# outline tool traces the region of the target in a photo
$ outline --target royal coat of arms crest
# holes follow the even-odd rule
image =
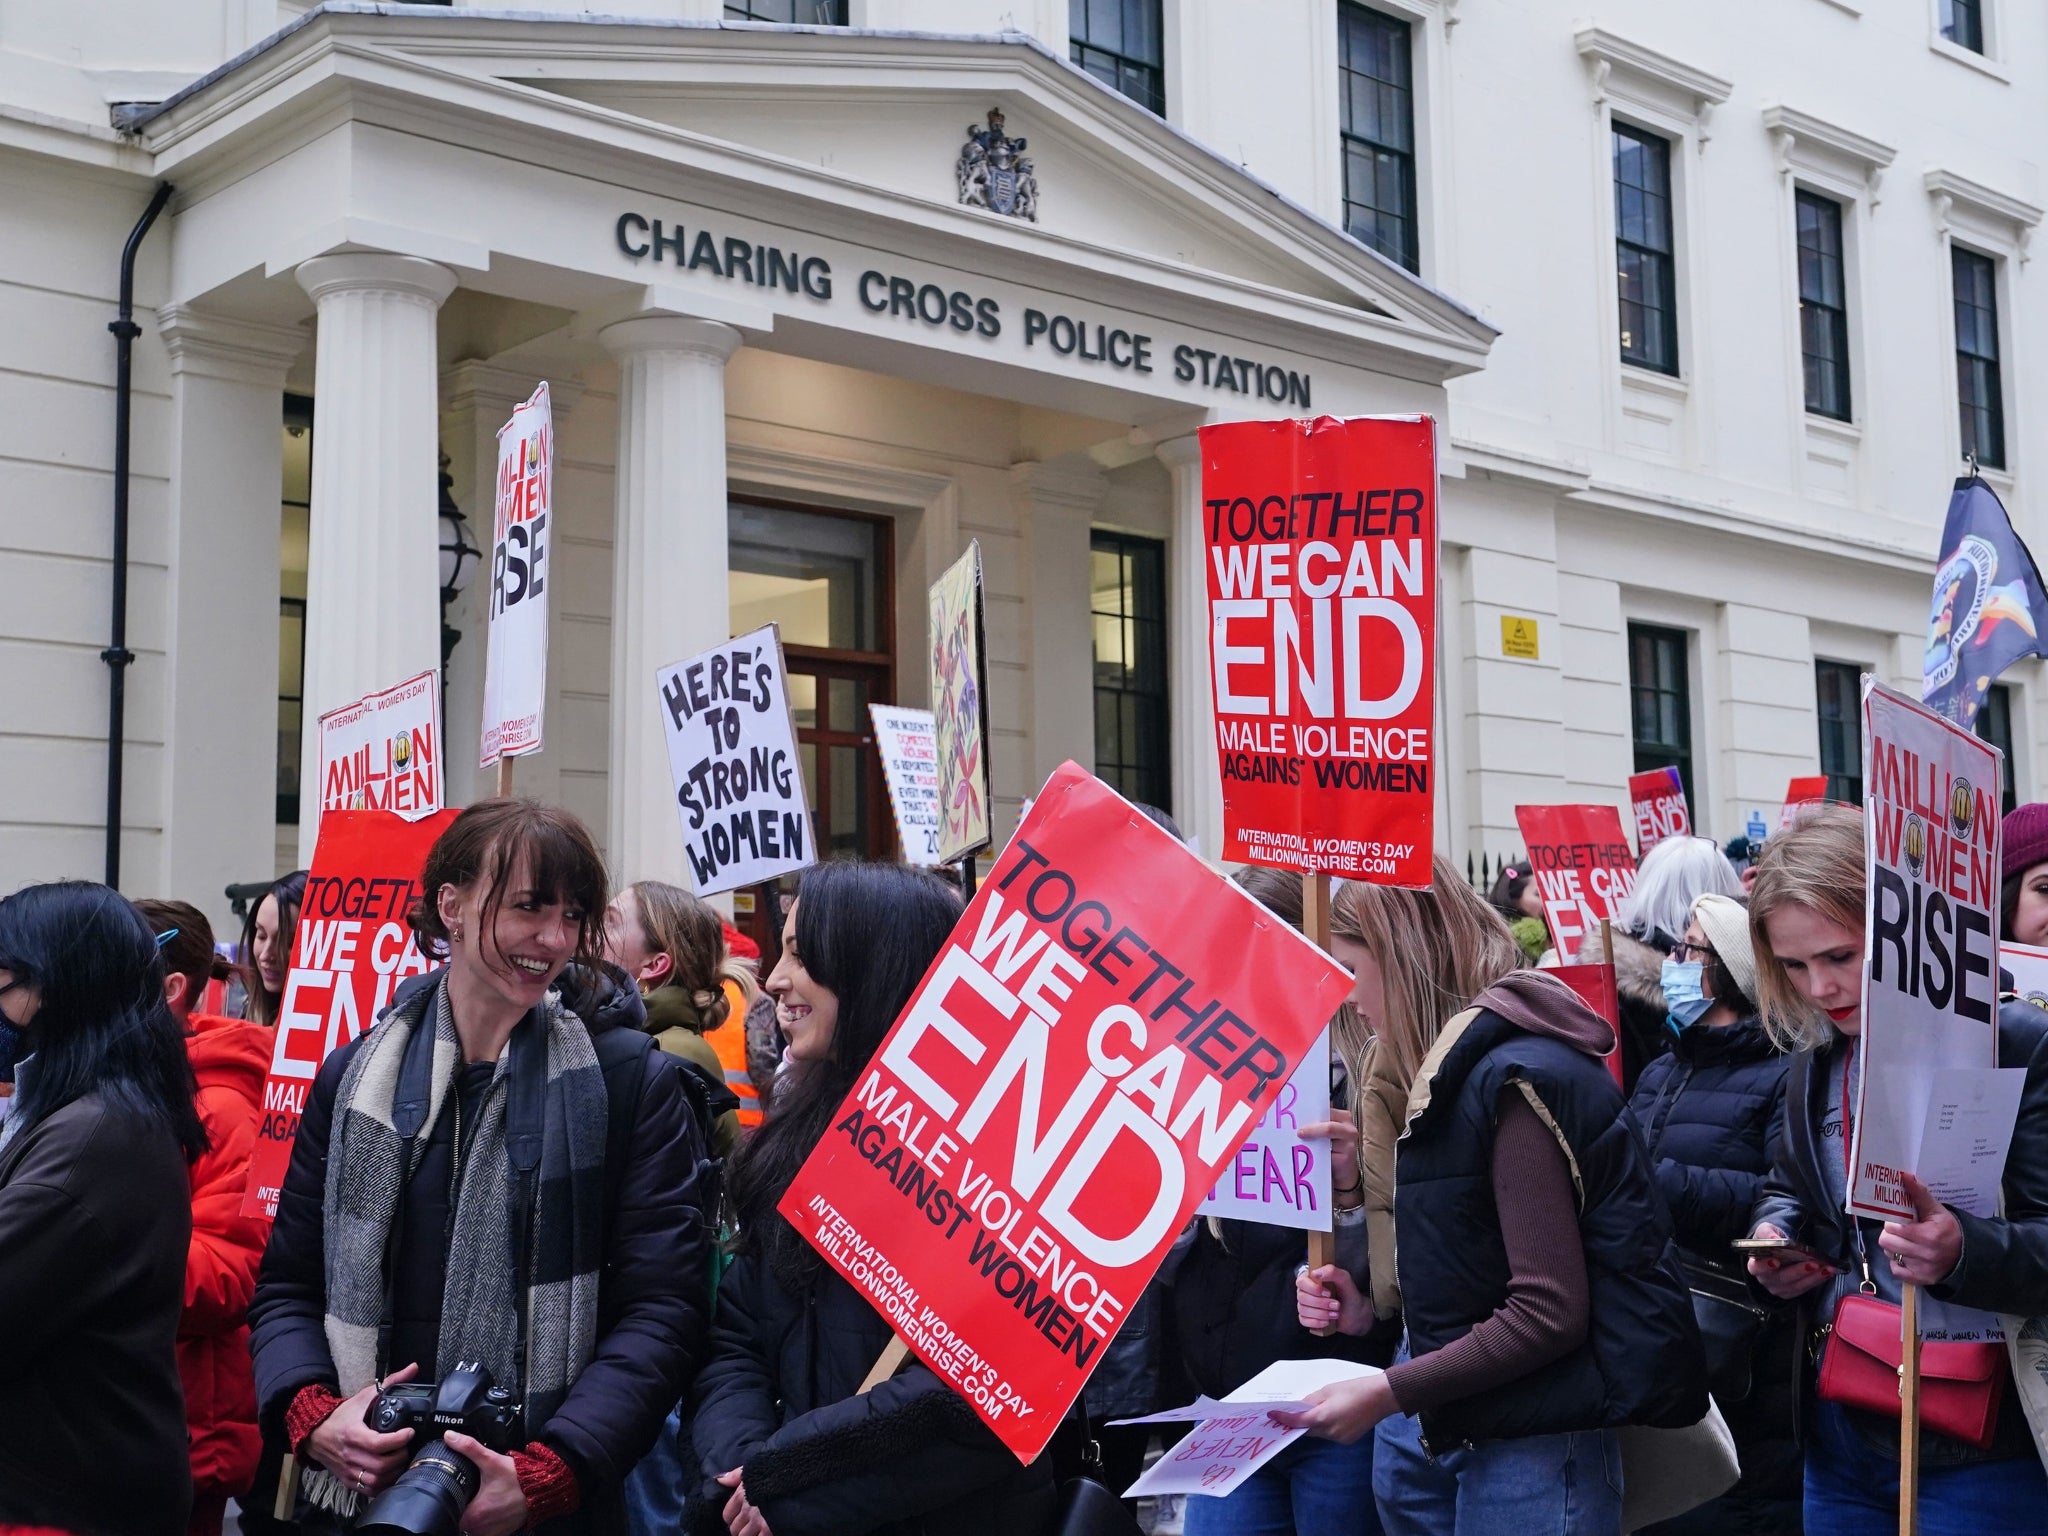
[[[987,209],[997,214],[1036,221],[1037,187],[1033,162],[1025,153],[1027,139],[1005,135],[1003,113],[998,109],[989,110],[985,125],[969,124],[957,164],[958,196],[960,204]]]

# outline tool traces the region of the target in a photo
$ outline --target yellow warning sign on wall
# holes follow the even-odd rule
[[[1503,614],[1501,618],[1501,654],[1506,657],[1529,659],[1539,659],[1538,621],[1532,617]]]

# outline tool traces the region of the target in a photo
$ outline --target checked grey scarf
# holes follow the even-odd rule
[[[497,1382],[520,1393],[529,1436],[551,1419],[595,1348],[602,1239],[601,1194],[608,1102],[602,1071],[584,1025],[551,994],[514,1029],[473,1126],[463,1128],[442,1302],[438,1357],[444,1368],[459,1359],[483,1362]],[[349,1065],[338,1090],[324,1196],[326,1304],[325,1332],[344,1398],[376,1380],[385,1299],[384,1264],[393,1223],[428,1136],[450,1100],[462,1054],[442,978],[389,1009]],[[358,1495],[319,1468],[308,1467],[300,1492],[316,1505],[353,1517]],[[425,1118],[401,1108],[402,1084],[418,1085],[425,1067]],[[518,1275],[527,1277],[524,1378],[520,1380]],[[410,1166],[401,1167],[407,1122],[416,1124]],[[527,1232],[526,1263],[517,1263],[518,1234]]]

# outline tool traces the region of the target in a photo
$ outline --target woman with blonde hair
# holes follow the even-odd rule
[[[718,913],[694,894],[669,883],[647,880],[624,887],[610,905],[605,922],[605,959],[625,972],[640,991],[646,1010],[645,1028],[659,1048],[692,1064],[713,1084],[722,1086],[741,1100],[738,1108],[719,1113],[713,1127],[712,1149],[719,1158],[730,1154],[741,1132],[759,1124],[758,1100],[745,1067],[744,1016],[760,990],[749,967],[731,957]]]
[[[1780,1299],[1802,1298],[1822,1349],[1845,1347],[1833,1338],[1833,1321],[1844,1300],[1859,1294],[1896,1305],[1904,1282],[1922,1286],[1921,1337],[1984,1345],[1989,1369],[2007,1372],[1998,1313],[2032,1317],[2048,1311],[2048,1013],[2022,1002],[2005,1003],[1996,1016],[1998,1063],[2029,1074],[2004,1174],[2003,1217],[1977,1217],[1947,1208],[1910,1172],[1903,1177],[1915,1218],[1881,1223],[1844,1212],[1859,1081],[1865,941],[1865,828],[1860,811],[1830,804],[1767,841],[1756,865],[1750,913],[1763,1024],[1794,1055],[1788,1071],[1779,1152],[1753,1215],[1753,1237],[1797,1244],[1784,1254],[1751,1258],[1749,1272]],[[1929,1536],[2048,1531],[2048,1488],[2027,1419],[2008,1378],[1990,1423],[1970,1440],[1943,1433],[1922,1416],[1920,1529]],[[1899,1416],[1815,1397],[1805,1436],[1804,1524],[1808,1536],[1849,1536],[1897,1517]],[[1996,983],[1978,971],[1987,1012]]]
[[[1601,1058],[1614,1048],[1614,1030],[1548,972],[1516,970],[1517,949],[1503,921],[1439,858],[1429,893],[1346,884],[1334,907],[1337,957],[1354,967],[1353,1008],[1373,1033],[1362,1134],[1369,1210],[1378,1184],[1392,1196],[1370,1227],[1374,1295],[1369,1299],[1331,1269],[1301,1277],[1296,1304],[1303,1324],[1356,1334],[1374,1323],[1377,1301],[1399,1297],[1405,1336],[1392,1368],[1310,1393],[1308,1409],[1275,1418],[1345,1444],[1375,1430],[1373,1485],[1380,1523],[1391,1536],[1457,1531],[1473,1536],[1541,1529],[1569,1536],[1617,1536],[1622,1526],[1619,1427],[1693,1425],[1708,1409],[1700,1345],[1670,1228],[1635,1127]]]

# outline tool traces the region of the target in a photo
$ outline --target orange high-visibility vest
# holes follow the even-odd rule
[[[703,1036],[718,1054],[726,1084],[739,1099],[738,1122],[743,1130],[755,1130],[762,1122],[763,1116],[759,1094],[748,1071],[745,1018],[746,1000],[737,983],[727,979],[721,986],[730,1007],[726,1021]]]

